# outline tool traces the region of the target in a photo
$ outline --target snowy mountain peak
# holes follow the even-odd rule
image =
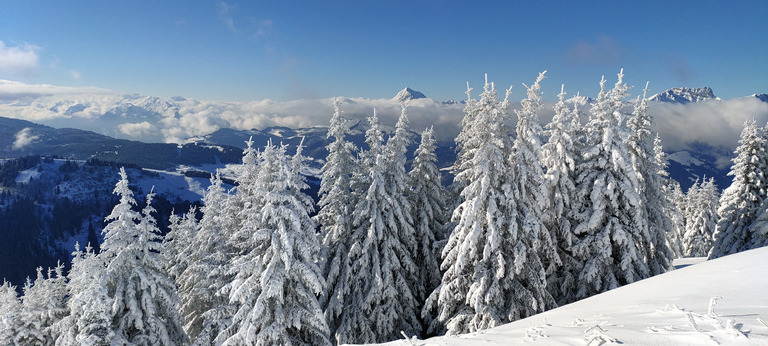
[[[397,94],[392,100],[395,101],[400,102],[404,102],[413,99],[427,98],[426,97],[423,93],[412,89],[408,87],[406,87]]]
[[[716,100],[721,100],[713,94],[712,89],[708,87],[694,88],[680,87],[682,88],[672,88],[658,94],[654,95],[649,99],[652,101],[685,104],[693,102],[700,102],[713,99]]]
[[[764,102],[768,102],[768,94],[763,93],[761,94],[755,94],[754,96],[760,100]]]

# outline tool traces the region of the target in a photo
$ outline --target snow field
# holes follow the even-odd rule
[[[567,305],[495,328],[465,335],[436,337],[426,340],[402,340],[391,342],[385,345],[504,345],[527,344],[550,345],[608,345],[612,344],[645,345],[768,345],[768,275],[768,246],[689,266],[637,282]]]

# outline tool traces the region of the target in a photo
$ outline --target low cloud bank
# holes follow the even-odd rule
[[[203,136],[222,128],[232,128],[242,130],[281,126],[293,128],[316,126],[327,126],[333,112],[332,99],[308,99],[280,102],[269,100],[238,102],[203,101],[178,98],[167,100],[137,95],[121,95],[104,89],[63,87],[48,85],[32,85],[0,80],[0,115],[32,121],[51,126],[79,128],[117,137],[152,142],[167,142],[180,143],[190,138]],[[698,143],[720,148],[735,148],[744,122],[753,117],[761,124],[768,122],[768,103],[751,96],[740,98],[722,101],[713,100],[685,105],[659,102],[650,102],[649,109],[655,120],[655,126],[664,141],[665,149],[669,151],[685,150]],[[430,126],[435,126],[435,133],[440,141],[451,141],[459,133],[459,125],[463,116],[464,104],[445,104],[428,99],[410,100],[408,111],[412,131],[419,132]],[[393,127],[400,113],[400,103],[387,99],[342,98],[341,111],[353,120],[362,120],[372,115],[374,108],[383,125]],[[547,103],[539,118],[544,125],[553,116],[552,103]],[[519,100],[512,100],[514,109],[519,107]],[[509,124],[514,125],[514,115]],[[588,105],[581,108],[588,112]]]

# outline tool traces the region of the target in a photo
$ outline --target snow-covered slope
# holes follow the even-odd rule
[[[660,275],[537,315],[492,329],[465,335],[418,340],[402,340],[388,343],[392,345],[515,345],[520,344],[543,345],[702,345],[733,344],[768,345],[768,275],[768,247],[765,247],[689,266]]]
[[[711,88],[707,87],[697,88],[691,88],[683,87],[681,88],[672,88],[658,94],[651,96],[649,100],[653,101],[666,102],[685,104],[693,102],[699,102],[709,100],[721,100],[715,96]]]

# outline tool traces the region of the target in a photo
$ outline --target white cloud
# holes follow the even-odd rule
[[[10,73],[25,74],[29,74],[37,70],[39,63],[39,58],[37,52],[41,49],[34,45],[26,44],[22,46],[13,47],[5,46],[4,42],[0,40],[0,71]]]
[[[232,13],[235,7],[234,5],[230,5],[223,1],[220,1],[217,7],[217,12],[219,20],[223,23],[233,32],[237,32],[237,30],[234,23],[234,19]]]
[[[117,126],[120,132],[128,136],[138,138],[150,135],[155,132],[154,126],[148,122],[144,121],[139,123],[124,123]]]
[[[69,72],[70,76],[73,80],[78,81],[82,78],[82,74],[78,71],[74,70],[70,70]]]
[[[30,144],[35,140],[40,137],[36,135],[32,135],[31,128],[25,128],[15,134],[15,140],[13,144],[13,149],[20,149]]]
[[[0,112],[3,116],[33,121],[55,127],[74,127],[109,135],[146,141],[182,142],[191,137],[199,137],[225,127],[243,130],[273,126],[298,127],[327,126],[333,112],[332,99],[308,99],[280,102],[268,99],[248,102],[228,102],[192,100],[169,101],[173,107],[153,116],[104,116],[108,111],[123,109],[129,104],[138,105],[152,100],[141,97],[120,95],[105,89],[64,87],[48,85],[33,85],[0,80]],[[655,117],[655,127],[660,132],[666,151],[689,150],[694,143],[703,143],[719,148],[735,149],[745,120],[755,118],[761,126],[768,122],[768,104],[752,96],[722,101],[709,101],[684,105],[654,102],[649,105],[649,112]],[[411,100],[408,112],[412,131],[419,132],[432,125],[440,141],[452,141],[458,133],[464,106],[460,104],[447,105],[428,99]],[[362,120],[370,116],[375,108],[383,125],[393,127],[400,113],[400,104],[387,99],[343,98],[340,110],[351,119]],[[546,103],[539,120],[544,124],[551,119],[553,112],[551,103]],[[513,108],[519,107],[519,100],[512,99]],[[514,125],[515,116],[510,118],[510,125]],[[588,111],[587,105],[582,110]]]
[[[768,122],[768,104],[752,96],[720,101],[713,100],[704,102],[685,104],[687,105],[654,102],[649,105],[649,111],[654,117],[656,126],[664,143],[665,150],[685,150],[695,143],[707,144],[719,148],[736,148],[745,121],[752,118],[756,119],[758,125],[763,126]]]

